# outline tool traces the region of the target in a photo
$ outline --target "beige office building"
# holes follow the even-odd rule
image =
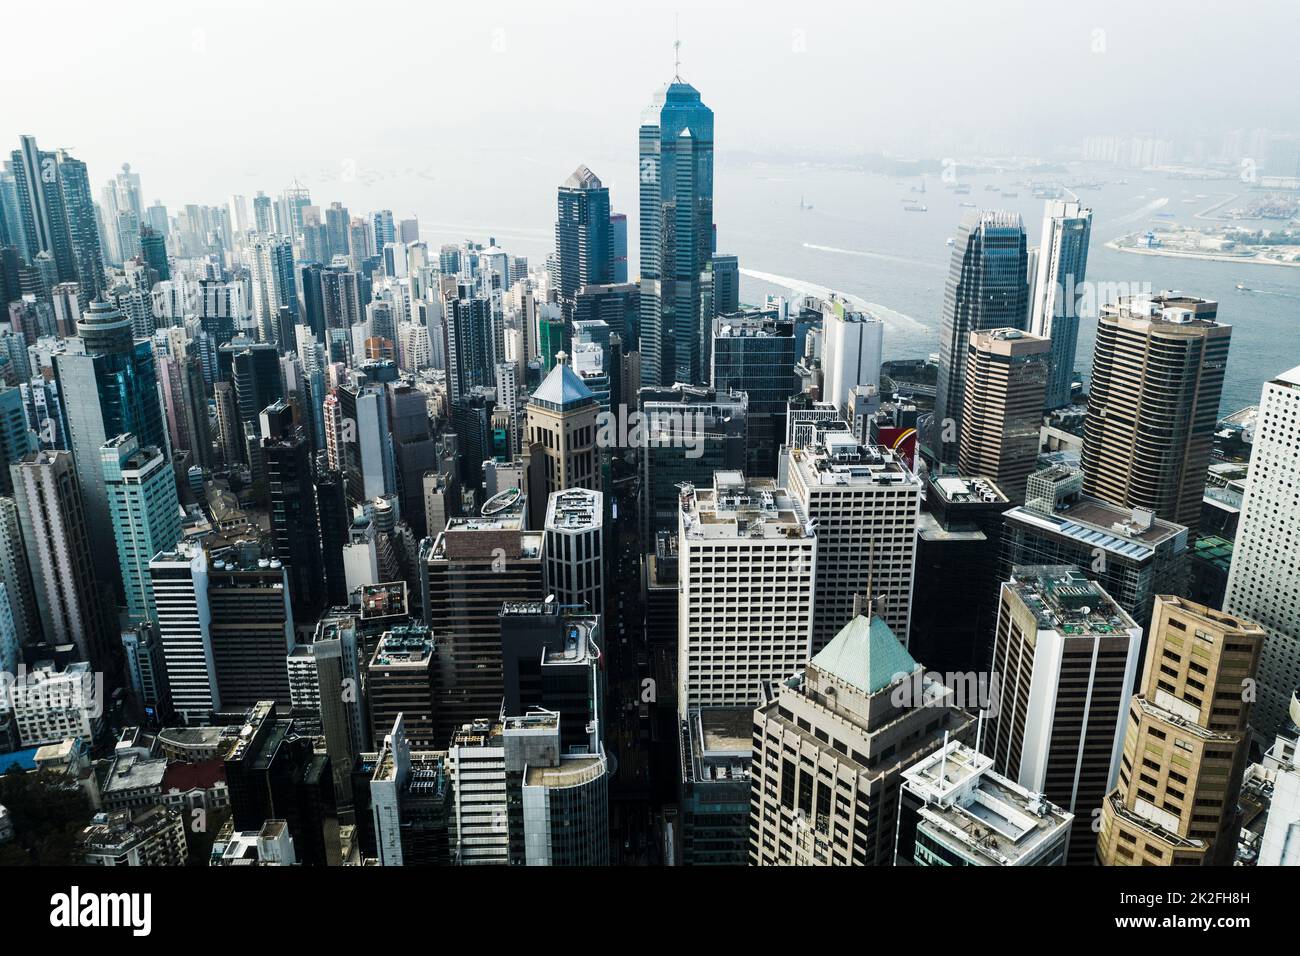
[[[1036,467],[1052,341],[1011,328],[971,332],[966,367],[966,381],[958,460],[961,474],[991,478],[1014,503],[1024,502],[1027,478]]]
[[[1108,794],[1103,807],[1097,859],[1104,865],[1231,865],[1236,852],[1238,829],[1237,800],[1248,754],[1251,687],[1267,632],[1257,625],[1175,596],[1161,595],[1156,601],[1140,694],[1132,697],[1117,787]]]

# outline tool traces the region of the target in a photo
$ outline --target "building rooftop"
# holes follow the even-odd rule
[[[841,629],[837,635],[810,661],[810,665],[868,694],[873,694],[889,686],[902,675],[909,675],[921,666],[914,660],[885,622],[879,618],[860,614]]]
[[[1009,500],[996,484],[988,479],[976,476],[946,476],[933,479],[931,485],[944,500],[953,503],[1003,503]]]
[[[156,789],[161,788],[168,766],[168,761],[165,757],[157,758],[145,758],[133,753],[127,753],[114,758],[109,766],[101,787],[102,793],[108,797],[124,792],[142,789]]]
[[[809,446],[792,448],[789,454],[790,469],[797,472],[806,486],[885,486],[920,485],[920,481],[895,452],[882,446],[860,444],[855,436],[840,422],[815,423],[815,436]]]
[[[574,531],[600,527],[602,523],[602,494],[597,491],[585,489],[569,489],[553,493],[548,501],[545,523],[545,528],[567,531]]]
[[[416,667],[422,669],[428,667],[435,650],[435,644],[428,626],[412,624],[394,628],[381,637],[371,661],[371,667]]]
[[[814,537],[815,533],[807,524],[798,502],[771,479],[746,479],[740,471],[715,471],[713,489],[698,491],[690,484],[683,485],[680,501],[683,514],[683,527],[688,538],[719,539],[738,538],[765,539],[797,539]]]
[[[1051,514],[1037,508],[1018,506],[1005,511],[1006,520],[1012,520],[1075,539],[1090,549],[1101,548],[1109,553],[1139,562],[1149,559],[1158,549],[1181,536],[1185,543],[1187,532],[1185,527],[1155,517],[1143,509],[1126,509],[1081,493],[1058,502]],[[1033,495],[1035,475],[1030,477],[1029,495]]]
[[[542,383],[532,394],[529,404],[538,404],[556,411],[596,402],[595,396],[569,364],[563,360],[558,362]]]
[[[1032,856],[1071,825],[1074,815],[991,770],[993,760],[960,742],[954,740],[903,772],[906,789],[925,802],[920,812],[921,826],[932,827],[946,838],[960,842],[968,852],[986,858],[991,865],[1016,865]]]
[[[1133,619],[1109,597],[1103,589],[1072,565],[1014,566],[1011,580],[1006,585],[1036,617],[1040,629],[1057,631],[1068,636],[1090,636],[1120,633],[1136,628]]]
[[[603,754],[565,754],[560,756],[559,765],[554,767],[540,766],[528,766],[525,771],[524,785],[557,789],[580,786],[597,779],[606,772],[607,764]]]

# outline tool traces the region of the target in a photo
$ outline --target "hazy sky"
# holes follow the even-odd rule
[[[235,192],[276,194],[297,175],[321,205],[340,198],[359,211],[384,206],[410,212],[412,178],[448,198],[449,216],[464,218],[472,196],[505,228],[544,228],[534,211],[492,207],[501,182],[556,184],[583,161],[615,187],[615,206],[630,206],[637,122],[654,89],[672,76],[675,9],[680,9],[683,73],[716,112],[718,150],[821,146],[827,154],[883,147],[915,153],[951,143],[1073,144],[1089,133],[1211,131],[1237,127],[1299,128],[1294,52],[1300,17],[1296,2],[1003,2],[996,0],[933,3],[627,2],[303,2],[89,2],[8,5],[4,13],[6,85],[0,101],[0,140],[7,154],[21,132],[35,134],[43,148],[68,147],[88,163],[97,186],[127,160],[142,175],[146,201],[219,203]]]

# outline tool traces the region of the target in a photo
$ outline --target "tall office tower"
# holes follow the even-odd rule
[[[696,89],[677,78],[658,92],[642,119],[639,134],[640,221],[640,285],[642,380],[647,386],[670,387],[673,383],[702,384],[708,368],[702,361],[712,315],[702,314],[702,280],[714,252],[713,187],[714,116]]]
[[[815,527],[818,540],[817,595],[810,653],[816,653],[854,616],[855,598],[876,602],[877,612],[897,635],[909,634],[916,553],[917,528],[922,486],[920,479],[890,450],[861,444],[847,432],[824,428],[807,448],[790,450],[785,466],[787,487],[806,518]]]
[[[1217,303],[1175,293],[1162,293],[1151,298],[1122,297],[1117,304],[1104,306],[1099,319],[1082,454],[1086,493],[1124,507],[1151,509],[1160,518],[1197,529],[1223,383],[1232,327],[1216,322]]]
[[[613,283],[613,238],[611,228],[609,191],[586,165],[578,167],[558,189],[555,234],[555,275],[553,283],[566,322],[573,323],[576,296],[582,286]]]
[[[104,613],[105,602],[98,589],[91,559],[91,539],[71,455],[65,451],[32,451],[10,467],[20,527],[32,580],[36,607],[48,644],[74,644],[83,659],[96,668],[111,675],[117,671],[117,649],[109,638]]]
[[[953,691],[927,678],[882,619],[858,614],[797,673],[764,686],[762,699],[754,714],[749,849],[750,865],[887,865],[892,858],[902,771],[942,746],[949,738],[966,739],[974,726],[971,716],[955,706]]]
[[[1143,629],[1098,586],[1073,566],[1016,566],[1011,579],[1002,585],[992,670],[998,682],[982,747],[994,760],[994,769],[1075,815],[1067,852],[1067,863],[1075,865],[1091,863],[1097,849],[1093,823],[1119,772],[1126,704],[1136,677]]]
[[[1083,291],[1093,210],[1073,201],[1047,200],[1035,273],[1031,278],[1033,285],[1030,307],[1029,332],[1051,341],[1051,369],[1046,391],[1045,409],[1053,409],[1070,405],[1079,323],[1079,304]]]
[[[969,338],[970,332],[1000,328],[1025,328],[1028,298],[1025,232],[1019,214],[1002,211],[972,211],[962,220],[954,246],[945,291],[940,336],[939,363],[934,415],[934,429],[929,446],[938,462],[956,463],[961,434]]]
[[[261,234],[268,234],[274,230],[274,216],[271,198],[259,190],[253,199],[253,221],[252,226],[254,231]]]
[[[1188,548],[1188,529],[1156,518],[1147,510],[1122,508],[1081,493],[1084,477],[1078,469],[1056,465],[1032,474],[1027,484],[1026,504],[1005,511],[1001,580],[1008,579],[1016,565],[1073,564],[1099,582],[1109,596],[1144,629],[1149,623],[1156,594],[1180,592],[1185,588],[1185,564]]]
[[[324,569],[326,603],[331,606],[347,605],[348,599],[347,579],[344,552],[349,540],[351,513],[348,507],[344,479],[339,471],[325,467],[322,456],[318,455],[314,481]]]
[[[295,289],[292,241],[285,236],[257,236],[249,246],[250,270],[252,282],[252,312],[260,341],[273,344],[284,350],[290,347],[290,343],[281,342],[278,334],[280,309],[287,307],[296,318],[298,310],[297,298]]]
[[[544,592],[562,606],[585,607],[590,613],[605,614],[605,562],[603,512],[604,495],[600,492],[587,489],[570,489],[551,493],[547,504],[544,523]]]
[[[1047,382],[1050,341],[1009,328],[972,332],[969,340],[958,461],[961,474],[981,476],[995,481],[1013,502],[1022,503],[1028,475],[1035,469],[1039,452],[1044,390]]]
[[[286,568],[295,618],[305,623],[314,620],[325,604],[323,559],[321,552],[321,535],[312,480],[310,445],[305,430],[294,422],[292,408],[282,399],[264,408],[260,416],[262,453],[265,463],[268,485],[271,537],[275,555]]]
[[[182,535],[181,518],[173,469],[161,450],[153,446],[142,447],[134,434],[117,435],[101,446],[101,469],[117,548],[116,552],[125,591],[127,616],[130,623],[137,624],[153,619],[152,585],[149,567],[153,556],[175,547]]]
[[[1140,693],[1132,698],[1117,786],[1103,802],[1097,856],[1101,865],[1231,865],[1236,855],[1239,827],[1238,796],[1248,757],[1250,700],[1245,691],[1254,678],[1267,632],[1261,627],[1175,596],[1157,597]]]
[[[747,445],[745,471],[752,476],[775,477],[785,430],[785,417],[788,400],[797,389],[793,373],[795,346],[793,323],[781,320],[777,311],[764,309],[722,314],[712,320],[711,385],[719,394],[741,392],[747,394]]]
[[[423,495],[423,476],[437,468],[437,449],[430,427],[428,395],[409,381],[388,384],[386,393],[395,471],[395,489],[400,499],[401,516],[418,539],[442,528],[430,529],[426,526]]]
[[[544,514],[546,503],[554,492],[573,488],[598,489],[600,484],[597,454],[597,419],[599,410],[595,396],[563,358],[534,392],[527,406],[526,444],[531,450],[530,472],[538,479],[529,483],[537,510]]]
[[[158,373],[162,391],[163,404],[171,440],[173,452],[188,452],[190,464],[211,470],[215,463],[210,428],[208,406],[201,361],[195,344],[186,338],[183,329],[168,329],[168,352],[158,354]]]
[[[716,472],[710,490],[685,487],[681,490],[678,557],[679,567],[678,712],[684,716],[691,708],[747,706],[758,702],[762,682],[779,680],[795,672],[808,658],[814,615],[814,590],[819,552],[817,537],[800,503],[769,479],[747,480],[741,472]]]
[[[0,385],[0,472],[0,494],[13,495],[12,479],[9,473],[9,466],[37,448],[36,436],[29,427],[21,388]]]
[[[930,476],[926,485],[923,506],[917,522],[916,578],[912,598],[909,650],[926,668],[939,673],[986,672],[991,662],[992,640],[997,614],[997,595],[1001,580],[1002,516],[1012,505],[996,484],[981,477]]]
[[[499,614],[503,663],[503,713],[523,713],[539,708],[560,713],[560,745],[565,751],[575,748],[596,752],[603,738],[604,696],[601,617],[549,599],[541,602],[526,601],[504,603]]]
[[[208,624],[207,645],[221,707],[227,712],[247,709],[259,701],[273,700],[288,708],[291,704],[285,658],[295,644],[294,620],[290,603],[287,573],[278,559],[269,556],[256,541],[242,540],[230,547],[211,551],[206,570]]]
[[[342,424],[340,449],[341,453],[341,468],[345,481],[349,507],[355,507],[364,501],[376,499],[396,492],[396,481],[392,434],[385,386],[380,382],[371,382],[366,372],[358,372],[336,390]]]
[[[367,851],[367,831],[373,830],[373,855],[380,866],[419,866],[446,865],[451,862],[448,835],[451,794],[445,751],[413,750],[400,714],[383,738],[380,752],[362,757],[361,766],[370,771],[365,789],[370,808],[369,820],[362,819],[362,806],[357,807],[357,825],[362,834],[363,852]]]
[[[331,856],[327,834],[336,826],[333,810],[332,777],[327,754],[315,751],[313,738],[298,734],[291,719],[278,718],[276,703],[265,699],[249,707],[239,733],[230,739],[222,756],[230,800],[231,820],[236,831],[258,831],[267,820],[283,820],[290,832],[297,857],[305,865],[326,865]]]
[[[216,682],[209,632],[211,618],[207,585],[208,563],[206,552],[197,544],[183,543],[174,550],[158,553],[150,562],[149,568],[152,581],[154,617],[157,624],[174,709],[180,719],[190,725],[206,722],[214,711],[221,710],[221,700]]]
[[[324,210],[327,247],[330,258],[337,256],[347,256],[351,253],[348,233],[351,220],[351,216],[347,208],[339,202],[334,202]]]
[[[146,723],[157,726],[171,718],[172,711],[169,686],[161,641],[156,623],[144,622],[122,630],[121,635],[128,685],[135,700],[137,711]]]
[[[334,776],[336,797],[341,808],[352,804],[351,770],[360,754],[368,748],[370,737],[366,711],[357,621],[353,615],[332,613],[320,618],[310,645],[316,695],[319,700],[320,722]]]
[[[894,866],[1064,866],[1067,842],[1075,816],[991,769],[992,759],[958,741],[952,741],[903,772],[897,840],[893,862]]]
[[[611,213],[610,220],[612,283],[624,284],[628,282],[628,241],[627,216],[623,213]]]
[[[441,653],[426,625],[411,624],[396,627],[383,635],[367,665],[366,690],[370,716],[370,731],[374,739],[380,739],[399,717],[404,718],[407,738],[412,745],[423,750],[433,749],[447,741],[438,731]]]
[[[64,407],[89,539],[106,543],[114,538],[100,463],[100,447],[118,434],[133,433],[143,447],[167,448],[166,424],[161,406],[152,343],[134,338],[130,318],[107,302],[97,301],[84,313],[77,327],[81,351],[74,351],[72,345],[54,356],[53,365]],[[97,546],[92,553],[96,579],[104,586],[119,591],[122,581],[112,548]]]
[[[284,387],[278,355],[274,345],[267,342],[253,342],[240,336],[218,349],[218,364],[220,381],[232,384],[237,419],[236,438],[242,443],[244,435],[258,432],[260,411],[284,397]],[[240,459],[247,460],[247,456],[241,452]]]
[[[226,468],[234,470],[245,458],[245,448],[242,440],[244,432],[232,383],[228,382],[216,382],[213,386],[213,401],[218,432],[217,436],[222,462]]]
[[[36,644],[42,640],[42,628],[22,534],[20,516],[11,491],[9,495],[0,496],[0,580],[4,585],[11,616],[20,644]],[[11,470],[6,466],[6,474]]]
[[[1300,474],[1300,446],[1296,439],[1296,424],[1300,409],[1300,365],[1265,383],[1256,422],[1253,447],[1222,610],[1257,622],[1269,631],[1259,666],[1259,695],[1253,723],[1257,736],[1267,742],[1286,725],[1288,705],[1300,683],[1300,566],[1296,558],[1296,542],[1300,527],[1300,508],[1295,489],[1296,474]]]
[[[454,403],[465,399],[475,387],[495,385],[495,365],[498,360],[504,361],[504,330],[500,327],[501,319],[488,296],[476,293],[470,284],[460,283],[454,294],[450,293],[444,297],[446,340],[448,400]]]
[[[58,281],[78,281],[77,266],[65,207],[57,154],[39,149],[33,136],[21,136],[19,149],[11,153],[15,182],[19,221],[24,238],[29,262],[42,253],[48,253],[53,262]]]
[[[170,268],[165,237],[146,225],[141,231],[140,235],[141,255],[144,261],[158,275],[158,281],[168,281],[170,277]]]
[[[413,216],[398,221],[396,239],[400,244],[405,245],[419,241],[419,227],[418,218]]]
[[[630,350],[637,349],[640,295],[638,283],[622,283],[585,286],[579,289],[575,297],[574,322],[600,320],[608,325],[612,334],[620,336],[625,346]]]
[[[681,385],[663,389],[640,389],[638,400],[642,426],[639,442],[630,431],[626,444],[639,447],[641,462],[641,508],[642,538],[648,548],[659,530],[677,533],[680,487],[685,482],[702,488],[711,485],[715,470],[744,471],[747,454],[748,396],[742,393],[720,391],[710,388]]]
[[[58,181],[61,190],[77,283],[80,287],[83,306],[100,297],[105,285],[104,264],[94,200],[85,163],[70,156],[66,151],[60,150],[57,154]]]
[[[446,741],[453,730],[485,713],[499,713],[503,690],[499,615],[503,603],[543,599],[542,533],[524,531],[524,502],[491,517],[449,519],[446,527],[420,555],[425,564],[422,605],[440,656],[441,682],[435,728],[437,739]]]
[[[459,865],[516,865],[609,866],[608,765],[603,749],[586,752],[562,752],[560,741],[560,714],[537,709],[525,715],[473,721],[457,729],[447,753],[453,800],[450,836],[452,863]]]
[[[393,214],[391,210],[386,209],[375,211],[372,215],[374,245],[368,255],[381,255],[386,245],[396,241],[396,234]]]
[[[883,321],[869,313],[850,310],[842,300],[833,297],[823,302],[823,347],[822,364],[824,376],[822,399],[834,405],[842,414],[846,414],[851,390],[857,385],[869,385],[879,391],[883,343]],[[787,373],[792,381],[794,360],[792,356]]]

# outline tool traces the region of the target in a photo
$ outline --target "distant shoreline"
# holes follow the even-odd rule
[[[1111,240],[1105,244],[1107,248],[1122,252],[1141,255],[1243,264],[1269,265],[1296,268],[1300,268],[1300,261],[1284,261],[1255,256],[1249,257],[1159,249],[1140,248],[1122,245],[1117,240]]]

